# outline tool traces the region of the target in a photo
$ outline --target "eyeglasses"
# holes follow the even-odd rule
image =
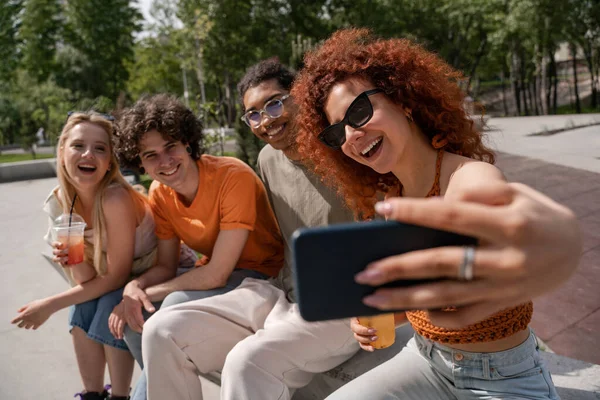
[[[78,113],[88,115],[96,115],[105,119],[111,122],[115,122],[115,118],[112,115],[94,112],[78,111],[69,111],[67,114],[67,120],[74,114]]]
[[[326,128],[318,135],[318,139],[327,146],[334,149],[339,149],[346,141],[345,125],[349,125],[354,128],[358,128],[363,126],[373,117],[373,107],[368,97],[378,93],[383,92],[383,90],[378,88],[365,91],[357,96],[348,108],[343,119],[339,122],[331,125]]]
[[[241,118],[249,127],[254,128],[258,127],[262,121],[262,113],[266,113],[269,118],[274,119],[278,118],[282,115],[284,110],[284,106],[283,102],[291,95],[287,94],[278,99],[273,99],[265,103],[264,108],[260,110],[252,110],[245,113]]]

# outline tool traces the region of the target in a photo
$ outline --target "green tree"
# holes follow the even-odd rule
[[[20,27],[20,21],[18,16],[23,7],[23,0],[4,0],[0,5],[0,58],[3,62],[0,62],[0,82],[8,82],[11,78],[19,62],[18,43],[18,31]]]
[[[178,55],[180,51],[173,39],[173,38],[165,35],[160,37],[148,37],[141,40],[134,46],[134,55],[133,60],[127,63],[129,78],[126,88],[129,94],[135,99],[146,93],[172,93],[180,95],[183,91],[182,76],[182,63],[181,59]]]
[[[19,111],[17,105],[14,100],[11,92],[11,88],[7,82],[0,82],[0,145],[15,143],[19,135],[21,123]]]
[[[13,117],[20,123],[14,128],[18,130],[18,135],[14,141],[20,143],[25,149],[30,149],[35,140],[35,134],[40,127],[45,129],[46,133],[51,139],[55,139],[59,134],[66,117],[68,111],[73,109],[72,96],[69,90],[60,87],[51,79],[39,84],[36,78],[31,76],[26,71],[20,70],[8,97],[15,108]]]
[[[595,109],[598,105],[598,70],[600,66],[600,1],[596,0],[568,0],[565,28],[565,35],[575,53],[578,46],[582,49],[588,70],[590,74],[592,94],[591,95],[591,107]]]
[[[39,82],[45,81],[55,70],[55,57],[57,44],[61,35],[61,8],[58,0],[26,0],[19,32],[19,36],[22,43],[22,64],[24,69]]]
[[[141,13],[131,5],[129,0],[70,0],[66,5],[66,18],[67,22],[65,38],[66,42],[80,53],[87,63],[80,71],[78,87],[68,87],[81,90],[81,94],[86,97],[95,98],[99,96],[106,96],[116,101],[120,92],[124,90],[128,75],[126,62],[133,60],[134,35],[140,28]],[[65,85],[74,81],[64,80]]]

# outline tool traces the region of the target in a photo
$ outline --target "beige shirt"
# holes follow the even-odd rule
[[[258,158],[258,172],[266,188],[273,209],[276,216],[285,245],[285,257],[284,266],[279,275],[273,282],[276,286],[285,291],[288,298],[291,302],[296,302],[291,266],[291,237],[294,231],[299,228],[322,226],[338,223],[353,221],[352,213],[348,210],[340,197],[305,167],[302,163],[288,159],[282,152],[267,145],[261,151]]]

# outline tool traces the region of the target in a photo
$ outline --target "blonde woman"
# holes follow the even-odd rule
[[[128,399],[134,361],[124,341],[116,339],[110,332],[108,325],[109,315],[122,298],[123,287],[131,276],[142,273],[154,263],[156,251],[155,223],[144,196],[136,191],[124,180],[113,152],[114,123],[112,117],[91,112],[70,113],[60,137],[57,157],[59,186],[52,191],[45,202],[44,209],[50,217],[50,225],[58,215],[72,211],[83,217],[86,224],[84,262],[74,265],[67,265],[68,251],[64,243],[50,240],[50,233],[45,238],[53,246],[54,261],[61,264],[69,278],[72,287],[64,292],[32,302],[20,308],[12,323],[27,329],[37,329],[56,311],[71,306],[69,324],[84,390],[76,395],[85,400],[108,399]],[[111,395],[104,385],[104,372],[107,364],[112,384]]]

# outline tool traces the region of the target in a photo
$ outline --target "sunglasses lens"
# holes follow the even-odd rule
[[[329,147],[337,149],[343,145],[345,141],[345,135],[344,124],[339,123],[337,124],[331,125],[324,130],[319,134],[318,139],[323,143]]]
[[[357,128],[362,126],[368,122],[371,118],[373,114],[373,109],[369,99],[365,94],[365,96],[361,95],[355,101],[350,108],[347,113],[348,119],[349,124],[353,127]]]
[[[273,118],[277,118],[281,116],[283,112],[283,104],[281,101],[277,99],[278,100],[273,100],[269,102],[265,105],[265,110],[268,115]]]

